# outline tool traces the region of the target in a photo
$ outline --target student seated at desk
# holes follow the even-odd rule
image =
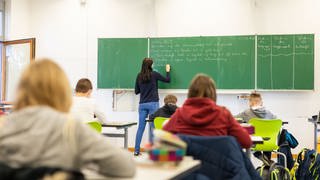
[[[176,110],[178,108],[176,104],[177,102],[177,97],[173,95],[169,94],[170,95],[165,96],[164,101],[165,105],[157,110],[156,112],[150,115],[150,119],[153,120],[154,120],[155,117],[164,117],[169,118]]]
[[[250,119],[254,118],[271,119],[276,119],[276,116],[269,111],[264,108],[266,107],[263,107],[262,98],[260,94],[256,92],[252,92],[249,97],[249,109],[246,110],[242,112],[235,116],[235,118],[242,118],[243,122],[247,123]]]
[[[216,87],[214,81],[209,76],[202,74],[197,74],[192,81],[188,91],[188,99],[184,103],[182,107],[177,109],[163,129],[173,133],[186,134],[204,136],[222,136],[227,135],[234,136],[243,148],[247,148],[251,147],[252,143],[251,139],[247,131],[243,128],[240,125],[233,117],[229,111],[224,107],[216,105]]]
[[[71,89],[67,78],[64,72],[57,64],[50,60],[37,60],[29,65],[22,74],[18,87],[14,107],[14,111],[6,117],[0,118],[0,162],[4,163],[12,167],[38,167],[42,166],[53,167],[57,167],[78,170],[89,165],[94,166],[100,174],[113,177],[132,177],[135,173],[135,164],[130,154],[124,150],[117,147],[110,143],[102,136],[95,132],[88,126],[79,121],[68,114],[72,103]]]
[[[247,123],[250,119],[254,118],[269,119],[276,119],[276,116],[269,111],[264,108],[266,107],[263,107],[262,96],[257,92],[252,92],[249,97],[249,109],[246,110],[235,116],[237,118],[242,118],[243,121]],[[271,159],[271,152],[260,152],[258,151],[254,153],[254,155],[255,157],[260,158],[260,156],[264,154],[268,159]]]
[[[75,91],[75,95],[73,98],[73,102],[71,110],[71,112],[74,116],[78,117],[84,122],[94,121],[96,120],[102,124],[105,122],[106,118],[105,114],[97,107],[91,98],[92,89],[92,84],[90,80],[86,78],[81,78],[77,83]],[[94,116],[96,116],[96,119],[94,119]]]

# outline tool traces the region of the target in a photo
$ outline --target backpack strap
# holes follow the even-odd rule
[[[266,167],[267,166],[263,164],[260,168],[260,174],[259,172],[260,176],[261,178],[263,176],[263,172]]]
[[[298,161],[296,160],[293,167],[292,167],[290,171],[290,175],[292,178],[292,180],[296,180],[297,179],[295,175],[297,170],[299,166],[300,165],[296,162]]]
[[[302,158],[304,157],[301,157],[307,155],[304,153],[308,150],[305,148],[303,148],[299,153],[297,158],[296,161],[298,164],[302,164],[300,163],[304,160]]]
[[[276,178],[276,171],[275,171],[277,164],[274,162],[270,165],[269,170],[269,171],[267,179],[273,180],[277,180],[273,178],[275,176]]]
[[[286,168],[281,165],[277,164],[279,163],[274,162],[270,167],[269,171],[269,175],[268,179],[275,180],[281,180],[279,179],[278,179],[278,175],[280,175],[281,179],[282,180],[289,180],[291,176],[290,177],[290,173],[289,169]]]

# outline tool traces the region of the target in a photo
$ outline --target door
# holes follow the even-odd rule
[[[2,46],[1,51],[2,51],[1,62],[2,66],[1,71],[1,99],[2,103],[8,103],[12,102],[15,98],[16,90],[17,85],[23,70],[30,62],[34,60],[35,56],[35,38],[31,38],[29,39],[25,39],[9,41],[2,42]]]

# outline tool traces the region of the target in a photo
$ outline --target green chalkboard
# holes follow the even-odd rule
[[[254,89],[255,85],[255,67],[254,63],[255,59],[255,36],[218,36],[214,37],[187,37],[165,38],[150,38],[150,55],[154,60],[154,69],[164,74],[165,72],[165,64],[172,64],[171,75],[172,79],[170,84],[161,83],[159,88],[172,89],[184,89],[188,88],[190,82],[196,73],[204,73],[210,75],[215,80],[216,84],[219,89]]]
[[[305,90],[309,90],[314,89],[314,34],[297,34],[293,35],[257,35],[257,89],[272,89]]]
[[[169,84],[163,83],[159,83],[159,87],[165,89],[186,89],[194,75],[198,73],[205,73],[213,77],[219,89],[266,89],[275,90],[279,89],[284,90],[310,90],[314,89],[314,34],[296,34],[294,35],[264,35],[200,37],[182,37],[160,38],[150,38],[148,44],[148,38],[102,38],[98,39],[98,88],[134,88],[135,79],[137,74],[140,70],[141,63],[143,58],[148,56],[148,50],[154,61],[154,69],[164,75],[165,73],[165,64],[171,64],[172,68],[171,70],[172,82]]]
[[[98,88],[133,88],[137,73],[140,71],[141,65],[143,58],[148,56],[148,38],[99,38],[98,41]]]

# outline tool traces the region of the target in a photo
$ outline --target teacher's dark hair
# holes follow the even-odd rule
[[[20,110],[28,107],[41,105],[48,106],[56,110],[61,112],[68,113],[72,104],[72,93],[69,81],[65,73],[61,67],[51,59],[43,58],[45,59],[38,59],[28,65],[21,75],[17,90],[16,99],[14,106],[14,110]]]
[[[139,81],[144,82],[142,83],[148,82],[150,81],[153,68],[152,70],[152,68],[153,60],[150,58],[144,58],[142,63],[141,70],[139,74]]]

